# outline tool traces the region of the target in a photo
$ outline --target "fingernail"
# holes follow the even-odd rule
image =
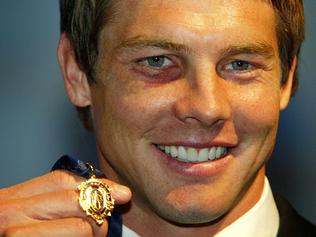
[[[129,196],[131,195],[131,191],[128,187],[121,185],[115,185],[117,186],[113,187],[113,193],[116,195],[121,197],[124,196],[124,197]]]

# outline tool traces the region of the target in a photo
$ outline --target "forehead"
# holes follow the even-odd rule
[[[117,20],[122,20],[127,19],[131,20],[140,19],[147,22],[142,23],[155,23],[156,20],[160,20],[167,16],[170,20],[174,18],[175,22],[182,21],[184,24],[194,22],[203,24],[204,23],[221,23],[219,22],[214,22],[215,19],[220,13],[223,19],[238,17],[257,18],[257,14],[261,12],[260,10],[265,10],[270,9],[270,13],[273,13],[272,5],[270,0],[124,0],[119,2],[118,7],[119,14]],[[265,9],[259,9],[264,6]],[[269,18],[269,15],[265,16]]]
[[[266,41],[276,41],[274,12],[269,0],[166,0],[123,0],[118,3],[115,16],[112,22],[105,27],[103,36],[110,42],[116,44],[128,38],[138,37],[161,38],[186,44],[193,40],[197,39],[206,41],[220,37],[224,37],[233,41],[244,40],[252,40],[256,38]]]

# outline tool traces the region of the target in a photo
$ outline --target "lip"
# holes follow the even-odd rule
[[[216,176],[223,172],[229,164],[233,157],[231,154],[231,150],[233,146],[231,143],[226,145],[222,143],[215,143],[219,146],[224,146],[228,148],[227,154],[221,158],[211,161],[197,162],[191,163],[185,162],[175,159],[161,151],[156,145],[152,144],[152,148],[157,158],[161,160],[162,164],[172,171],[185,176],[193,176],[197,177],[201,176],[210,177]],[[203,144],[189,144],[189,146],[196,148],[210,147]],[[177,146],[176,142],[171,144]],[[184,142],[178,145],[184,145]],[[211,146],[215,146],[213,142]]]

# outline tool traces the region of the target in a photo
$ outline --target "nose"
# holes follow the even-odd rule
[[[186,82],[192,82],[190,83],[186,83],[185,89],[179,92],[180,96],[178,100],[174,104],[173,109],[176,117],[184,123],[194,125],[211,126],[222,123],[230,118],[232,113],[228,90],[228,83],[218,76],[216,73],[196,73],[194,80],[186,80]]]

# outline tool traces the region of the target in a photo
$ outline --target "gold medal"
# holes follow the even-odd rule
[[[87,163],[87,165],[91,171],[91,175],[88,180],[81,183],[78,187],[79,191],[80,191],[79,196],[79,203],[81,207],[86,213],[89,217],[90,216],[100,225],[102,224],[105,218],[111,216],[111,213],[114,208],[114,200],[110,192],[111,188],[106,184],[100,180],[96,178],[94,167]]]

